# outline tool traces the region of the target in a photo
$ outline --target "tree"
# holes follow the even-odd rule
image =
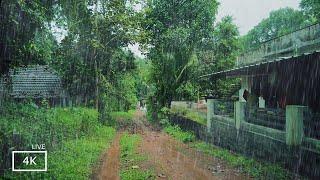
[[[43,57],[48,55],[46,51],[45,47],[39,46],[38,42],[43,43],[43,42],[40,36],[46,35],[51,40],[50,44],[56,44],[53,40],[52,36],[48,35],[48,23],[53,17],[53,8],[54,0],[40,1],[42,0],[26,1],[4,1],[0,1],[0,75],[8,71],[10,67],[32,64],[47,64],[43,58]],[[48,43],[49,40],[45,41]]]
[[[291,8],[282,8],[278,10],[276,10],[271,12],[268,18],[264,19],[256,26],[245,35],[242,40],[244,49],[246,50],[257,47],[263,42],[271,39],[291,32],[301,28],[305,26],[309,23],[308,19],[301,11],[295,10]]]
[[[300,6],[304,14],[304,15],[308,16],[311,22],[313,23],[320,20],[320,1],[316,0],[302,0],[300,4]]]
[[[165,106],[169,107],[171,102],[175,98],[179,98],[179,92],[185,92],[181,90],[181,86],[190,87],[185,85],[192,77],[190,72],[193,65],[197,62],[197,58],[195,55],[195,49],[208,39],[212,38],[213,26],[218,5],[217,1],[209,0],[181,1],[159,0],[155,0],[153,1],[148,1],[148,5],[145,11],[147,20],[143,23],[144,27],[147,31],[148,37],[146,41],[151,47],[148,57],[152,62],[151,80],[156,86],[155,96],[161,107]]]
[[[232,68],[234,66],[236,58],[239,52],[240,45],[239,38],[239,32],[237,26],[233,22],[232,16],[227,16],[223,18],[216,25],[213,34],[213,39],[204,47],[199,50],[197,54],[199,58],[199,64],[196,69],[197,78],[202,75],[220,71]],[[205,79],[204,81],[195,81],[199,84],[201,96],[205,96],[209,94],[219,97],[225,96],[230,84],[235,83],[235,80],[219,80],[213,79],[209,80]]]

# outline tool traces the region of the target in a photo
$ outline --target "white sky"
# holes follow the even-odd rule
[[[280,8],[287,7],[291,7],[298,10],[299,6],[300,0],[219,0],[220,4],[218,12],[217,20],[221,20],[221,18],[227,15],[233,16],[235,24],[239,27],[240,35],[244,35],[251,29],[259,23],[262,19],[267,18],[272,10],[276,10]]]

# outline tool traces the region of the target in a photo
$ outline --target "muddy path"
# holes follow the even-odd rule
[[[120,148],[119,141],[121,136],[121,132],[118,132],[113,142],[106,152],[103,155],[100,159],[99,166],[95,169],[91,178],[91,179],[96,180],[120,180],[119,174],[120,160]]]
[[[219,160],[203,154],[173,139],[169,136],[160,132],[156,132],[148,131],[143,134],[143,141],[140,149],[138,150],[142,153],[148,155],[149,159],[154,166],[156,170],[157,179],[179,179],[183,180],[188,179],[192,180],[197,179],[201,180],[210,179],[247,179],[247,177],[243,176],[238,172],[232,168],[228,167],[225,163]]]
[[[224,162],[220,160],[204,154],[174,139],[170,136],[163,132],[156,130],[149,125],[144,116],[144,115],[137,111],[136,119],[143,123],[142,133],[140,133],[143,139],[141,146],[139,148],[140,153],[148,155],[148,164],[152,164],[155,168],[157,179],[170,179],[189,180],[193,180],[236,179],[251,179],[248,177],[243,175],[235,169],[228,166]]]
[[[156,179],[188,180],[192,180],[239,179],[250,179],[249,177],[242,174],[235,169],[230,167],[224,162],[220,160],[202,153],[192,148],[188,147],[188,145],[179,142],[163,132],[155,128],[148,123],[143,113],[137,110],[134,120],[134,125],[129,129],[126,130],[133,134],[140,134],[142,138],[142,142],[137,149],[139,153],[147,156],[148,160],[142,163],[142,167],[151,167],[155,170]],[[103,162],[93,179],[102,179],[119,180],[119,156],[120,152],[119,145],[120,134],[119,132],[113,143],[101,160]]]

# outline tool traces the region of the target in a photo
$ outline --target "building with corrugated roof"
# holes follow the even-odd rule
[[[36,65],[38,66],[21,67],[10,70],[8,74],[3,75],[0,81],[0,94],[2,94],[2,100],[6,96],[15,99],[19,100],[24,99],[29,99],[40,100],[47,99],[51,105],[65,104],[66,98],[66,94],[62,86],[61,79],[57,73],[57,72],[48,66],[44,66]]]

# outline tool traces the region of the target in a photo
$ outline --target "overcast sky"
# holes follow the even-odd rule
[[[220,3],[217,20],[221,20],[221,18],[227,15],[232,15],[236,24],[239,28],[240,34],[244,35],[251,29],[259,23],[262,19],[267,18],[269,14],[272,10],[276,10],[280,8],[287,7],[291,7],[298,10],[299,6],[300,0],[219,0]]]

